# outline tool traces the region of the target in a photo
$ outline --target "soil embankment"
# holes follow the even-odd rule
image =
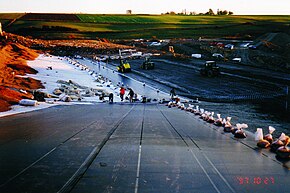
[[[34,60],[38,56],[37,52],[26,47],[18,43],[9,41],[10,40],[0,42],[0,112],[9,110],[11,105],[16,104],[23,98],[31,98],[32,94],[26,91],[33,89],[43,88],[43,87],[40,81],[31,78],[25,77],[21,77],[28,73],[33,74],[37,73],[37,71],[31,68],[27,64],[27,60]]]
[[[35,74],[38,72],[27,65],[27,60],[34,60],[38,55],[37,51],[30,49],[32,47],[42,51],[40,52],[48,52],[57,55],[76,55],[74,54],[84,55],[92,57],[95,53],[105,53],[116,52],[120,49],[126,49],[132,47],[110,43],[104,39],[89,41],[91,40],[50,40],[48,41],[31,39],[9,33],[5,33],[5,36],[0,36],[0,112],[9,110],[11,105],[16,104],[23,98],[32,98],[31,90],[42,88],[43,86],[40,81],[24,76],[27,74]]]

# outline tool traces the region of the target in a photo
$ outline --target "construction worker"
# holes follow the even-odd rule
[[[113,93],[110,93],[109,96],[109,102],[110,104],[113,103]]]
[[[130,87],[129,90],[129,95],[128,93],[130,102],[134,102],[133,98],[134,96],[134,92]]]
[[[170,91],[170,96],[172,100],[176,95],[175,90],[173,87]]]
[[[120,95],[121,101],[123,101],[125,92],[125,88],[122,86],[120,89]]]

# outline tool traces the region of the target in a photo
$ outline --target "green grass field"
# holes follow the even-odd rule
[[[161,39],[168,38],[194,38],[203,37],[207,38],[226,37],[230,37],[253,38],[268,32],[278,32],[290,33],[290,16],[208,16],[156,15],[114,15],[76,14],[80,20],[79,22],[73,21],[63,21],[57,17],[50,21],[39,18],[38,20],[22,20],[21,16],[25,14],[0,14],[0,21],[2,21],[4,30],[21,35],[47,39],[67,39],[69,36],[82,39],[93,39],[97,38],[120,39],[145,38],[150,38],[154,36]],[[6,29],[7,21],[13,20],[14,18],[18,18],[15,22]],[[56,28],[57,26],[63,28]]]
[[[226,23],[229,24],[237,23],[254,22],[264,21],[275,22],[279,22],[286,23],[290,21],[290,16],[278,16],[280,15],[274,16],[195,16],[173,15],[106,15],[82,14],[78,14],[78,16],[82,22],[99,23],[157,23],[161,23],[184,24],[208,24],[217,25]]]
[[[24,13],[0,13],[0,21],[3,26],[5,26],[9,24],[12,20],[22,17],[22,16],[26,14]]]

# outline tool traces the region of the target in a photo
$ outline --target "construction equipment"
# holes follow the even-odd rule
[[[125,49],[121,50],[120,48],[119,53],[119,58],[124,59],[130,58],[131,59],[141,58],[142,56],[142,52],[138,51],[138,52],[134,49]]]
[[[200,73],[202,76],[211,77],[215,77],[220,75],[220,69],[217,65],[215,61],[206,61],[203,68],[201,70],[200,68]]]
[[[131,72],[131,68],[129,63],[128,62],[123,60],[124,59],[120,59],[120,65],[118,66],[117,67],[118,72],[124,73],[125,72]]]
[[[131,72],[131,67],[129,63],[128,64],[127,60],[124,61],[125,58],[129,58],[131,55],[131,51],[133,50],[119,50],[119,56],[120,62],[119,66],[117,66],[118,73],[119,72],[123,73],[126,72]],[[125,54],[125,55],[123,54],[124,52]],[[127,54],[130,53],[129,55]]]
[[[2,27],[1,21],[0,23],[0,36],[3,36]]]
[[[142,68],[140,69],[145,69],[146,70],[150,69],[154,69],[155,65],[154,62],[151,61],[149,57],[146,57],[145,60],[140,67]]]

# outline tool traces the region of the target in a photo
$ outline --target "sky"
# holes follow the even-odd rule
[[[207,12],[210,7],[215,13],[217,9],[232,11],[236,15],[290,15],[290,0],[214,0],[0,0],[0,13],[22,12],[47,13],[89,13],[108,14],[112,13],[117,14],[125,14],[127,10],[132,10],[132,14],[159,14],[173,11],[177,13],[185,9],[189,12],[203,13]]]

